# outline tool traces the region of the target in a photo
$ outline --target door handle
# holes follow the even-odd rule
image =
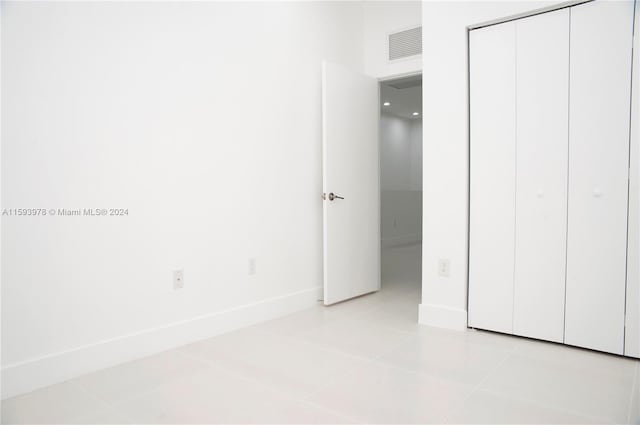
[[[338,196],[331,192],[328,196],[329,200],[332,201],[335,199],[344,199],[344,197]]]

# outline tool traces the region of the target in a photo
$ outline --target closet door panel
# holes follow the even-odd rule
[[[640,145],[640,54],[634,54],[632,69],[633,76],[632,89],[631,129],[630,166],[629,211],[627,265],[626,311],[625,356],[640,358]],[[633,41],[633,48],[634,52],[640,52],[640,36],[638,32],[640,28],[640,4],[636,3],[634,22],[636,34]]]
[[[515,194],[515,24],[511,22],[471,31],[469,36],[470,48],[470,223],[469,293],[468,326],[508,333],[512,332]]]
[[[565,9],[518,20],[516,26],[516,76],[517,110],[515,256],[514,311],[513,327],[514,334],[558,342],[563,342],[565,293],[567,204],[569,61],[569,9]]]
[[[627,225],[631,56],[633,1],[596,1],[571,8],[570,103],[568,234],[565,343],[618,354],[623,354],[624,336],[625,284]]]

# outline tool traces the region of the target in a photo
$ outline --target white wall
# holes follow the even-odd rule
[[[363,71],[363,12],[361,3],[343,2],[224,3],[118,2],[4,2],[2,13],[2,208],[129,208],[128,217],[2,217],[2,342],[3,398],[17,393],[314,304],[321,281],[321,59],[327,59]],[[172,289],[172,269],[185,269],[185,289]],[[248,257],[257,258],[257,275],[248,277]]]
[[[381,118],[380,133],[381,149],[380,153],[381,163],[381,197],[382,247],[421,242],[422,233],[422,123],[420,119],[408,119],[386,114],[382,114]]]
[[[364,6],[364,49],[365,73],[380,78],[407,73],[413,73],[422,70],[422,60],[420,56],[389,62],[388,57],[388,34],[421,25],[421,1],[365,1]]]
[[[422,274],[423,284],[419,323],[461,329],[466,327],[467,285],[468,195],[467,32],[467,26],[548,6],[559,2],[506,2],[462,1],[458,2],[424,2],[422,6],[423,32],[423,114],[425,118],[423,132],[423,240],[430,242],[423,247],[423,261]],[[450,277],[439,277],[437,267],[439,259],[450,259]]]

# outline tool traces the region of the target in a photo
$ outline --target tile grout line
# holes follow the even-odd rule
[[[73,384],[80,388],[94,398],[104,404],[110,409],[122,416],[132,424],[138,424],[138,422],[136,421],[122,410],[121,406],[127,403],[132,402],[157,391],[178,380],[195,375],[199,370],[192,370],[192,371],[151,388],[139,392],[133,395],[116,402],[110,402],[95,394],[83,385],[77,382],[73,382]],[[203,368],[209,368],[211,365],[203,360],[187,354],[180,350],[181,346],[161,353],[170,352],[175,352],[178,356],[186,359],[195,360],[203,366]],[[96,372],[102,371],[107,369],[102,369]]]
[[[181,355],[186,358],[197,361],[203,365],[204,369],[208,369],[215,371],[251,384],[258,384],[258,386],[270,391],[274,392],[289,399],[299,401],[299,399],[292,397],[284,391],[274,386],[265,383],[256,379],[247,377],[232,369],[226,369],[197,355],[177,349],[174,349]],[[140,398],[158,391],[163,388],[172,383],[173,382],[167,382],[154,388],[141,392],[130,398],[119,402],[115,404],[114,408],[123,404],[134,401]],[[194,376],[197,372],[193,372],[187,376]]]
[[[351,416],[310,400],[311,397],[333,384],[333,382],[326,383],[303,397],[297,397],[293,392],[280,388],[268,382],[245,376],[233,369],[227,370],[196,354],[183,350],[187,344],[164,351],[174,353],[180,358],[188,360],[195,360],[202,368],[214,370],[272,391],[293,402],[298,402],[317,407],[345,420],[357,423],[363,422]],[[422,373],[406,369],[382,362],[381,358],[397,349],[408,341],[415,332],[381,324],[373,324],[374,328],[381,329],[397,335],[400,339],[390,347],[380,350],[374,356],[364,356],[343,351],[338,348],[317,344],[312,341],[308,341],[298,335],[284,335],[257,327],[253,331],[263,334],[285,339],[290,339],[311,348],[339,355],[368,364],[374,365],[411,373]],[[178,375],[160,384],[147,389],[139,391],[119,401],[109,401],[77,380],[94,372],[85,374],[68,381],[71,386],[95,401],[100,405],[102,410],[116,414],[120,419],[132,424],[138,423],[121,409],[124,404],[132,402],[174,384],[177,381],[194,376],[199,371],[195,370],[184,370]],[[364,307],[354,312],[327,318],[327,323],[335,323],[345,319],[352,320],[359,320],[369,323],[365,316],[372,312],[394,313],[386,311],[385,306],[390,301],[414,298],[412,291],[402,288],[396,295],[389,292],[383,293],[393,298]],[[344,367],[324,377],[320,382],[342,376],[346,373],[350,374],[348,368]],[[83,419],[85,415],[81,415],[70,419]],[[211,338],[207,338],[193,343],[203,342]],[[107,368],[94,371],[100,372]],[[306,310],[311,310],[317,307],[312,307]],[[282,412],[286,407],[277,411]],[[251,326],[243,329],[250,329]]]
[[[499,390],[485,389],[483,391],[509,399],[528,403],[536,406],[545,408],[546,409],[569,414],[587,419],[591,419],[597,423],[601,423],[605,421],[604,417],[599,417],[590,413],[574,410],[561,406],[556,406],[544,403],[544,402],[526,398],[515,396],[511,393],[500,392]],[[526,347],[523,345],[514,347],[512,354],[521,354],[523,349],[526,354]],[[614,423],[618,423],[618,419],[611,419]],[[640,361],[636,366],[640,365]],[[540,342],[539,340],[534,342]]]
[[[129,424],[137,424],[137,421],[135,421],[129,416],[114,405],[95,394],[84,386],[78,382],[74,382],[75,379],[68,382],[87,395],[106,407],[106,409],[114,412],[120,416],[124,419],[127,420]],[[84,417],[80,416],[74,419],[81,419]]]
[[[308,398],[324,388],[326,384],[316,390],[313,391],[304,396],[300,397],[295,396],[290,392],[276,386],[268,382],[251,377],[246,376],[230,368],[229,369],[225,369],[215,364],[197,356],[191,353],[183,353],[184,355],[205,363],[207,367],[211,367],[222,372],[249,383],[257,384],[264,388],[275,392],[283,396],[288,400],[306,403],[319,407],[347,420],[359,422],[353,418],[322,405],[309,401]],[[329,376],[334,376],[344,371],[337,371]],[[310,344],[314,348],[318,348]],[[360,360],[364,359],[356,358]]]
[[[382,366],[386,366],[385,364],[381,364],[375,361],[387,353],[392,351],[401,346],[409,337],[408,334],[403,340],[397,343],[391,348],[387,351],[378,355],[368,359],[363,357],[355,356],[351,356],[367,363]],[[321,405],[310,400],[311,397],[317,394],[331,386],[334,382],[327,382],[314,391],[306,395],[303,399],[304,401],[321,407],[326,408],[325,406]],[[339,416],[343,416],[357,423],[363,423],[359,419],[353,418],[352,419],[349,415],[341,414]],[[405,370],[398,368],[389,365],[390,368],[406,372]],[[337,374],[337,372],[332,375],[333,379]],[[347,375],[351,374],[348,370],[346,373]]]
[[[334,314],[334,317],[326,317],[326,322],[333,323],[343,319],[362,319],[364,315],[373,311],[386,313],[382,307],[388,303],[381,302],[383,303],[365,307],[361,311],[356,313],[350,313]],[[305,312],[320,308],[327,308],[320,304],[309,308],[301,310],[292,314],[271,320],[272,321],[281,320],[298,313]],[[408,298],[413,299],[413,294],[410,293],[412,289],[402,289],[399,294],[395,294],[397,299]],[[267,320],[267,322],[256,324],[256,331],[272,335],[283,335],[280,333],[264,329],[260,325],[271,322]],[[385,326],[385,328],[404,333],[410,332],[399,329],[392,326]],[[303,335],[312,329],[296,332],[300,335]],[[379,294],[390,294],[390,292],[384,292],[382,290],[376,293]],[[363,295],[362,299],[367,299],[364,297],[377,294],[375,293]],[[344,301],[346,302],[357,301],[357,299]],[[419,304],[419,299],[416,305],[417,307]],[[292,337],[295,335],[287,335]]]
[[[407,331],[396,328],[383,325],[377,325],[373,324],[377,327],[398,335],[402,340],[387,350],[378,355],[366,357],[360,354],[356,354],[333,347],[311,341],[306,338],[307,332],[299,332],[292,334],[286,334],[257,328],[252,330],[261,334],[285,339],[289,339],[320,350],[349,357],[354,359],[367,360],[377,359],[387,354],[401,344],[411,336],[415,334],[415,331]],[[361,313],[354,315],[349,314],[344,317],[327,320],[332,325],[335,321],[344,319],[351,320],[356,319],[361,322],[362,318],[358,319],[359,316],[368,312],[375,310],[375,306]],[[319,328],[325,324],[321,324],[313,328]],[[366,323],[370,324],[367,320]]]
[[[326,384],[313,391],[301,397],[296,397],[289,392],[270,383],[251,377],[246,376],[230,368],[228,369],[224,369],[198,356],[191,353],[183,353],[184,355],[206,363],[208,367],[212,367],[227,374],[247,382],[253,383],[282,395],[289,400],[310,404],[328,411],[335,415],[346,419],[353,422],[360,423],[360,421],[356,419],[327,407],[311,401],[307,399],[320,391],[330,384]],[[321,350],[336,353],[336,351],[323,349],[305,341],[301,341],[313,348],[320,348]],[[332,377],[345,372],[341,370],[327,376]],[[347,356],[359,360],[367,361],[366,359],[349,355]],[[337,353],[344,354],[342,352]]]
[[[463,406],[479,389],[500,367],[504,365],[509,358],[513,355],[517,347],[513,346],[508,352],[501,361],[488,371],[485,376],[481,379],[479,381],[460,402],[455,405],[457,406]],[[449,408],[447,413],[443,415],[442,423],[451,423],[450,420],[451,411],[453,406]]]
[[[412,336],[408,333],[395,331],[382,327],[386,330],[390,330],[393,333],[401,334],[401,340],[393,345],[392,347],[384,350],[378,354],[370,356],[366,356],[342,350],[339,348],[326,346],[319,343],[310,342],[302,339],[297,339],[300,337],[294,337],[297,341],[307,343],[315,348],[349,357],[353,359],[360,360],[370,363],[375,362],[382,357],[394,350],[409,339]]]
[[[348,356],[354,359],[363,361],[367,363],[405,373],[415,374],[433,379],[449,381],[461,383],[455,380],[439,377],[421,370],[417,370],[386,362],[381,358],[394,351],[407,342],[412,335],[416,335],[416,333],[411,331],[404,331],[382,325],[378,325],[386,330],[391,330],[397,333],[406,334],[403,339],[387,350],[377,355],[369,357],[365,357],[355,354],[343,351],[337,348],[323,346],[305,340],[295,335],[288,336],[291,338],[323,350],[343,355]],[[512,354],[518,349],[517,345],[507,349],[503,349],[505,358],[493,369],[499,367]],[[306,400],[325,388],[331,384],[327,384],[303,397]],[[477,385],[482,384],[486,378],[493,370],[491,368],[485,376]],[[473,390],[463,399],[466,400],[477,389],[474,386]],[[476,345],[474,342],[470,344]]]
[[[188,360],[195,360],[201,367],[221,372],[245,382],[256,384],[283,396],[288,400],[304,403],[315,406],[346,420],[354,422],[362,422],[357,419],[310,400],[309,398],[331,385],[332,381],[302,397],[296,397],[294,393],[278,387],[268,382],[245,376],[233,369],[224,369],[202,356],[183,350],[184,345],[164,351],[174,353],[180,358]],[[344,351],[333,347],[320,345],[306,340],[298,335],[284,335],[258,328],[251,330],[262,334],[295,341],[308,347],[330,353],[338,354],[344,357],[370,364],[411,373],[417,372],[381,362],[381,358],[397,349],[408,341],[414,332],[380,324],[373,324],[374,328],[382,329],[398,336],[400,340],[391,346],[379,351],[375,355],[366,357]],[[190,370],[185,370],[177,376],[150,388],[135,393],[119,401],[109,401],[76,379],[93,373],[83,375],[68,381],[73,387],[97,402],[102,410],[116,414],[121,419],[133,424],[138,423],[121,409],[124,404],[132,402],[174,384],[175,382],[195,375],[198,371]],[[358,312],[346,313],[342,316],[326,318],[328,323],[335,323],[345,319],[368,322],[364,316],[372,312],[386,312],[384,299],[383,303],[367,306]],[[403,290],[388,301],[407,298],[413,299],[413,295]],[[345,373],[345,368],[340,368],[333,373],[329,375],[332,379]],[[86,414],[78,417],[73,416],[72,419],[82,419]],[[106,369],[101,369],[94,372],[99,372]],[[206,341],[205,339],[194,343]]]
[[[359,419],[338,411],[313,401],[305,399],[300,402],[311,405],[317,408],[320,408],[329,412],[337,416],[345,419],[355,424],[361,424],[364,422]]]
[[[233,376],[246,382],[250,382],[256,384],[280,394],[293,401],[304,402],[319,407],[347,420],[361,424],[361,421],[350,416],[309,400],[309,398],[323,390],[333,383],[329,382],[300,398],[294,396],[290,393],[270,383],[246,376],[232,369],[223,369],[199,355],[183,351],[177,348],[180,355],[197,360],[207,366]],[[352,359],[361,361],[406,372],[409,372],[404,369],[383,363],[377,361],[378,359],[397,348],[410,338],[410,333],[392,329],[393,333],[402,334],[401,340],[388,349],[374,356],[366,357],[351,353],[335,348],[322,346],[306,340],[297,335],[283,335],[257,328],[252,330],[264,335],[275,336],[281,338],[294,340],[309,347],[336,354],[339,354]],[[361,314],[380,308],[380,306],[367,308],[364,312],[357,314],[346,314],[346,318],[354,318]],[[130,401],[151,393],[159,389],[154,387],[154,389],[140,393],[128,400]],[[339,370],[332,374],[331,377],[339,376],[337,374],[344,374],[345,370]],[[386,330],[392,330],[382,326],[380,326]],[[330,319],[333,321],[344,318]],[[206,339],[200,342],[207,341]]]
[[[481,390],[490,394],[512,400],[526,403],[549,410],[563,413],[572,415],[578,417],[592,420],[597,423],[602,423],[606,422],[603,418],[594,416],[593,415],[578,411],[561,407],[552,406],[536,400],[522,397],[515,396],[511,393],[507,394],[496,390],[486,389]]]

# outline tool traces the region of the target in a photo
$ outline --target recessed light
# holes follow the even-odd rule
[[[413,112],[412,116],[413,114],[413,116],[417,116],[420,114],[417,112]]]
[[[390,102],[385,102],[384,101],[383,106],[390,106]]]

